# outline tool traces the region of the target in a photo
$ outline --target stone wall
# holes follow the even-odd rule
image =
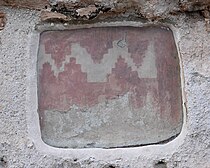
[[[114,19],[114,17],[121,17],[125,18],[133,16],[144,19],[149,20],[162,20],[167,18],[171,15],[175,15],[184,12],[201,12],[205,17],[209,17],[210,0],[185,0],[163,1],[159,1],[151,0],[153,1],[141,0],[112,0],[108,1],[104,0],[37,0],[39,1],[23,0],[20,1],[16,0],[1,0],[0,5],[11,6],[17,8],[25,8],[45,11],[42,15],[42,20],[52,20],[75,21],[84,20],[104,20],[105,18]]]
[[[209,137],[210,133],[210,53],[209,45],[210,41],[210,35],[208,31],[209,13],[209,1],[143,1],[67,1],[40,1],[36,3],[31,3],[31,1],[18,1],[2,0],[0,4],[5,6],[0,6],[0,71],[0,148],[0,167],[4,168],[7,167],[48,167],[56,168],[60,167],[115,168],[135,168],[144,167],[153,168],[167,167],[171,168],[178,167],[193,167],[210,168],[210,141]],[[158,24],[169,25],[173,30],[180,56],[180,61],[183,74],[182,78],[183,84],[183,94],[185,109],[183,127],[180,135],[173,140],[165,144],[144,146],[143,147],[108,149],[57,149],[37,143],[40,137],[34,130],[34,123],[39,124],[37,118],[30,115],[33,108],[37,101],[35,96],[29,99],[34,83],[30,80],[37,74],[30,70],[36,68],[35,55],[31,54],[31,50],[37,47],[33,35],[39,33],[43,26],[52,29],[56,29],[60,27],[65,30],[74,25],[86,24],[87,27],[96,24],[115,24],[115,22],[122,24],[125,19],[127,24]]]

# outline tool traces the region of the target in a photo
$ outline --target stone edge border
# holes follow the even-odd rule
[[[107,160],[116,158],[121,158],[126,160],[130,158],[131,159],[137,156],[140,157],[145,157],[153,159],[154,155],[160,157],[165,157],[169,155],[173,155],[176,150],[183,144],[187,133],[187,124],[186,117],[187,113],[186,104],[186,99],[184,85],[184,75],[182,61],[178,45],[180,38],[178,29],[171,25],[167,24],[146,24],[141,22],[125,21],[119,22],[103,22],[91,24],[72,25],[68,24],[55,24],[53,23],[36,25],[35,29],[31,32],[29,44],[30,46],[28,51],[29,57],[28,68],[27,73],[28,79],[27,77],[26,104],[26,112],[28,132],[29,139],[34,143],[36,149],[40,152],[45,154],[49,154],[61,157],[66,157],[70,156],[74,158],[83,159],[87,158],[92,157],[99,160]],[[182,95],[183,117],[183,123],[181,132],[176,138],[171,141],[164,144],[151,145],[138,147],[124,148],[102,149],[104,148],[85,148],[81,149],[63,148],[57,148],[50,146],[42,141],[39,121],[38,110],[37,81],[37,60],[40,34],[44,31],[49,30],[66,30],[86,28],[99,27],[110,27],[112,26],[129,26],[136,27],[155,26],[159,26],[163,28],[170,29],[172,31],[177,49],[178,53],[179,60],[180,66],[180,72]]]

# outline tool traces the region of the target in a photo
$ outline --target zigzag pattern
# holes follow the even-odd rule
[[[51,54],[46,54],[45,50],[45,46],[43,45],[40,46],[39,61],[39,69],[42,69],[44,63],[48,63],[50,64],[55,76],[58,76],[59,73],[64,71],[65,69],[65,64],[69,63],[71,58],[75,58],[77,64],[81,65],[82,72],[87,73],[87,78],[88,82],[106,82],[107,78],[107,75],[111,74],[112,68],[114,68],[117,61],[119,57],[121,57],[126,60],[124,61],[127,63],[128,67],[131,67],[131,70],[137,72],[139,78],[157,78],[157,71],[155,59],[154,42],[150,42],[146,49],[145,56],[143,59],[142,65],[141,66],[137,66],[134,61],[131,57],[131,53],[128,52],[128,48],[125,41],[124,41],[123,45],[119,45],[119,43],[123,40],[115,40],[117,41],[113,41],[113,48],[108,49],[108,53],[103,55],[103,58],[100,63],[95,63],[86,49],[82,47],[79,43],[73,43],[71,46],[71,55],[66,55],[65,59],[60,67],[56,66],[55,60],[52,59]]]

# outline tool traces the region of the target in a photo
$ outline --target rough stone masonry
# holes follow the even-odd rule
[[[30,1],[2,0],[0,3],[0,58],[0,92],[1,96],[0,101],[0,167],[92,167],[101,168],[110,167],[128,167],[132,168],[147,167],[190,167],[210,168],[210,114],[210,52],[209,45],[210,41],[209,28],[209,1],[196,1],[190,0],[170,1],[123,1],[119,0],[103,1],[92,0],[86,1],[73,0],[59,1],[54,0],[50,1]],[[41,27],[47,27],[55,30],[59,27],[66,29],[73,27],[75,25],[90,27],[95,24],[112,24],[116,22],[122,25],[125,21],[133,24],[140,23],[143,25],[166,25],[172,28],[178,51],[179,52],[182,83],[182,92],[183,103],[186,110],[183,117],[183,125],[180,135],[173,140],[164,144],[150,145],[142,147],[107,149],[57,149],[37,143],[39,136],[31,131],[33,126],[39,125],[39,121],[36,125],[29,124],[38,118],[28,117],[31,110],[38,110],[30,107],[37,104],[36,93],[34,91],[34,99],[29,99],[29,94],[31,90],[31,85],[36,85],[31,80],[37,77],[36,71],[31,71],[36,64],[35,58],[38,55],[32,55],[31,50],[39,45],[33,41],[33,33],[39,34]]]

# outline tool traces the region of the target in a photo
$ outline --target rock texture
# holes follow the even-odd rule
[[[151,0],[153,1],[141,0],[109,0],[111,1],[103,0],[40,0],[36,1],[32,0],[20,0],[22,1],[14,0],[1,0],[0,5],[7,6],[40,10],[45,10],[53,12],[57,12],[53,15],[52,13],[42,13],[46,17],[42,16],[43,21],[49,20],[54,20],[57,14],[57,20],[63,20],[60,14],[65,15],[67,19],[64,21],[79,20],[102,20],[106,18],[112,18],[115,16],[119,16],[123,17],[134,16],[146,19],[153,20],[161,20],[169,17],[167,16],[176,14],[180,12],[190,12],[205,11],[209,11],[210,5],[210,0],[185,0],[163,1],[159,1]]]
[[[26,8],[39,10],[42,9],[46,9],[49,5],[50,7],[50,4],[48,0],[1,0],[0,3],[0,7],[1,5],[6,6],[11,6],[17,8]]]
[[[22,167],[33,168],[41,167],[50,168],[71,167],[78,168],[82,167],[89,168],[105,168],[109,167],[122,168],[135,168],[144,167],[151,168],[155,167],[182,168],[210,168],[210,141],[209,137],[210,133],[210,62],[209,54],[210,35],[206,30],[206,23],[202,14],[200,14],[200,10],[208,9],[208,1],[198,1],[203,5],[197,10],[190,11],[188,8],[180,10],[179,4],[192,5],[194,1],[158,1],[134,1],[134,3],[141,4],[145,6],[134,5],[126,1],[98,1],[102,5],[98,8],[102,19],[105,12],[111,20],[121,20],[118,14],[130,20],[139,20],[139,17],[151,18],[151,21],[141,20],[151,24],[153,18],[166,18],[161,21],[172,24],[175,26],[175,35],[182,60],[181,62],[184,73],[184,94],[187,100],[185,104],[187,111],[184,131],[186,134],[178,147],[175,144],[173,150],[167,150],[167,145],[160,145],[128,149],[98,150],[93,154],[86,150],[78,158],[78,152],[72,151],[64,157],[62,154],[65,150],[61,152],[57,151],[53,154],[49,154],[49,150],[41,151],[35,144],[35,140],[29,137],[27,118],[28,109],[27,108],[28,101],[27,97],[28,79],[32,74],[28,74],[31,58],[29,54],[30,47],[30,37],[37,24],[40,24],[40,11],[36,11],[28,9],[24,9],[5,7],[1,6],[0,9],[6,16],[7,20],[4,29],[0,31],[0,115],[0,167],[18,168]],[[50,5],[54,11],[64,11],[59,12],[71,18],[78,18],[76,10],[93,4],[89,1],[83,1],[84,6],[76,0],[69,1],[67,0],[65,4],[71,9],[72,7],[74,12],[64,9],[68,7],[58,8],[63,4],[60,2],[52,1]],[[13,7],[16,1],[0,1],[1,4],[8,5],[13,3]],[[74,5],[78,3],[79,5],[75,10]],[[52,27],[57,25],[53,22]],[[161,20],[156,20],[159,24]],[[46,7],[41,6],[42,10]],[[97,18],[91,16],[88,18]],[[159,149],[159,154],[156,153]]]

